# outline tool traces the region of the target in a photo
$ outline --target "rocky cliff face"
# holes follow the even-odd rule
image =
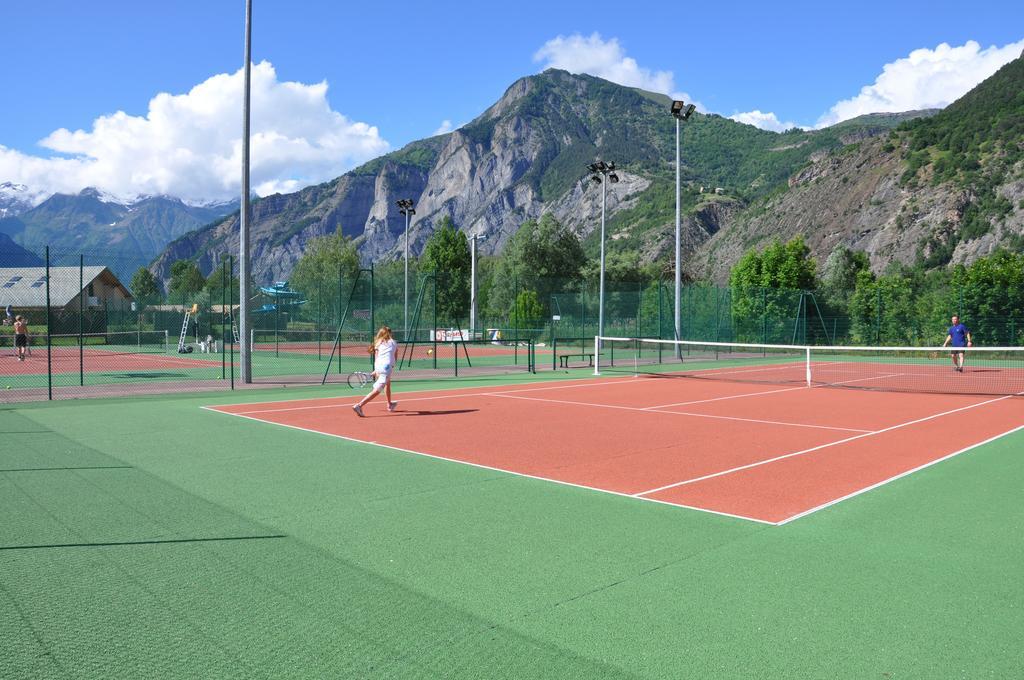
[[[409,225],[409,248],[417,256],[442,218],[447,216],[468,235],[489,235],[480,245],[481,254],[498,253],[525,220],[538,218],[549,209],[584,237],[599,224],[600,191],[579,181],[562,194],[544,201],[538,175],[568,148],[582,144],[581,160],[593,161],[597,147],[587,135],[556,134],[549,125],[539,125],[519,106],[524,99],[539,97],[543,102],[561,104],[560,93],[535,91],[543,82],[527,77],[512,85],[502,99],[466,128],[413,145],[355,170],[334,181],[293,194],[263,198],[254,204],[250,239],[254,278],[261,283],[286,278],[310,239],[340,230],[355,239],[363,262],[381,262],[400,258],[404,252],[405,220],[395,202],[411,197],[417,210]],[[170,244],[150,267],[166,283],[171,264],[178,259],[194,259],[205,273],[212,269],[220,252],[238,252],[238,216],[189,234]],[[607,205],[609,215],[634,203],[651,182],[641,175],[623,172],[619,183],[609,185]],[[568,74],[561,74],[573,88],[586,86]],[[581,178],[586,172],[582,161],[572,171]]]

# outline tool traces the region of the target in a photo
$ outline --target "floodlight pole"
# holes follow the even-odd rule
[[[402,211],[405,212],[404,251],[404,310],[403,339],[408,341],[409,323],[409,230],[410,216],[407,211]]]
[[[405,217],[404,251],[404,320],[403,341],[408,341],[409,325],[409,229],[411,215],[415,215],[414,202],[410,199],[400,199],[397,203],[400,209],[400,213]]]
[[[599,293],[598,336],[604,337],[605,283],[605,235],[607,182],[615,183],[619,181],[614,162],[597,161],[588,166],[591,173],[591,180],[602,184],[601,230],[600,239],[600,270]]]
[[[680,186],[680,117],[675,117],[676,145],[675,176],[675,244],[674,257],[675,261],[674,284],[674,319],[675,341],[681,340],[681,275],[680,264],[681,242],[681,209]],[[678,359],[681,355],[681,346],[676,344],[676,353]]]
[[[239,316],[241,381],[246,384],[252,384],[252,373],[249,308],[251,271],[250,246],[250,111],[251,89],[251,26],[252,0],[246,0],[244,51],[244,74],[241,195],[239,259],[240,275],[240,299]]]
[[[607,181],[602,181],[601,229],[600,240],[600,271],[599,294],[599,319],[598,332],[599,336],[604,337],[605,284],[605,265],[606,261],[605,250],[605,227],[606,205]],[[597,363],[597,357],[595,357],[595,363]]]
[[[681,320],[681,181],[681,159],[680,152],[681,122],[688,120],[696,108],[693,104],[687,105],[683,101],[673,100],[671,107],[671,112],[676,122],[676,152],[675,169],[676,173],[675,200],[675,247],[674,298],[674,324],[675,340],[681,340],[682,331]],[[676,359],[682,359],[681,346],[676,344]]]
[[[477,244],[478,240],[485,240],[487,236],[479,235],[475,235],[471,237],[471,279],[470,302],[470,340],[475,339],[475,330],[477,314],[477,300],[476,296],[477,288],[476,274]]]

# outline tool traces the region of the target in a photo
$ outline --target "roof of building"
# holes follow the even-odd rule
[[[16,309],[46,307],[46,267],[12,267],[0,269],[0,308],[9,305]],[[91,283],[102,278],[110,285],[121,288],[125,296],[130,298],[131,294],[127,289],[106,266],[86,266],[81,269],[81,285],[79,267],[50,267],[50,307],[63,307],[76,298],[83,289]]]

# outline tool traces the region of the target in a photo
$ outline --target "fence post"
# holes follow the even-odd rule
[[[767,344],[767,289],[763,287],[761,289],[762,315],[762,344]]]
[[[433,319],[431,333],[433,345],[432,344],[433,350],[432,355],[433,359],[432,363],[435,370],[437,367],[437,336],[436,332],[437,328],[437,283],[438,277],[436,271],[431,277],[432,283],[433,309]]]
[[[221,328],[221,338],[222,372],[221,380],[226,378],[226,349],[225,345],[227,340],[227,333],[225,327],[225,322],[226,318],[225,311],[226,307],[225,300],[227,293],[227,284],[226,269],[227,261],[222,257],[221,267],[222,273],[222,289]]]
[[[230,366],[230,375],[231,389],[234,390],[234,343],[234,330],[232,327],[232,338],[229,366]],[[229,274],[228,279],[228,299],[229,305],[233,305],[233,278]],[[228,268],[230,273],[233,273],[233,255],[228,255]]]
[[[882,311],[882,304],[881,289],[876,287],[876,334],[875,343],[877,346],[881,346],[881,333]]]
[[[52,369],[51,340],[51,315],[50,308],[51,300],[50,295],[51,291],[50,278],[50,259],[49,246],[45,246],[45,253],[46,285],[46,327],[47,349],[47,368],[48,390],[48,400],[53,400]]]
[[[84,350],[83,346],[84,324],[84,254],[80,253],[79,280],[79,299],[80,303],[79,308],[79,352],[80,374],[80,386],[84,386]]]
[[[344,297],[341,290],[341,261],[338,264],[338,374],[341,375],[341,345],[342,341],[341,334],[341,326],[342,322],[341,313],[341,298]],[[359,282],[359,274],[355,273],[355,281]],[[353,282],[352,287],[356,286]]]
[[[514,345],[517,349],[514,349],[514,363],[518,366],[518,354],[517,350],[519,335],[519,318],[518,299],[519,295],[518,278],[517,273],[514,277],[514,291],[513,314],[515,327],[514,332]]]

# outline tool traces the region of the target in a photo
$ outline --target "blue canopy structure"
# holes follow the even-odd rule
[[[265,295],[272,297],[276,302],[264,304],[259,308],[252,311],[253,314],[258,314],[274,312],[278,310],[278,305],[287,308],[297,305],[305,304],[308,301],[299,299],[304,295],[301,292],[290,289],[287,281],[274,282],[271,286],[264,286],[259,288],[260,292]]]

